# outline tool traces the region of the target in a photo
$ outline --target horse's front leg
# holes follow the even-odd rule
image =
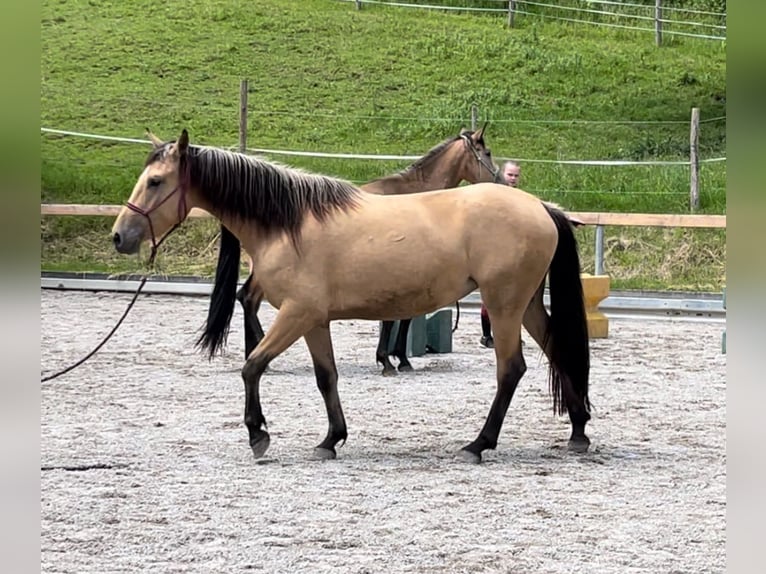
[[[313,328],[304,337],[313,361],[317,384],[325,404],[329,423],[328,431],[325,438],[314,450],[316,456],[321,459],[334,459],[336,455],[335,447],[338,442],[345,441],[347,437],[347,428],[338,393],[337,385],[338,375],[334,357],[329,324]]]
[[[260,380],[269,363],[293,344],[296,340],[321,323],[321,319],[310,310],[286,302],[281,307],[270,329],[248,358],[242,370],[242,375],[245,388],[245,405],[244,422],[248,430],[250,446],[256,459],[264,455],[270,444],[270,434],[265,430],[266,422],[262,412],[259,390]]]
[[[395,374],[396,370],[390,360],[388,354],[388,344],[392,330],[394,325],[394,321],[383,321],[380,332],[379,343],[376,352],[376,363],[381,363],[383,367],[382,375],[387,376]]]
[[[236,296],[242,307],[244,316],[245,357],[248,358],[253,350],[264,337],[264,332],[257,315],[261,303],[263,298],[263,292],[260,285],[251,273],[241,288],[237,291]]]
[[[407,357],[407,340],[411,319],[404,319],[399,321],[399,326],[397,336],[392,354],[399,360],[398,370],[403,372],[406,371],[413,371],[413,368]]]

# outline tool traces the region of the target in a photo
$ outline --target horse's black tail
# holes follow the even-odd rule
[[[214,285],[210,300],[208,315],[203,332],[196,344],[204,350],[208,351],[210,359],[223,348],[228,336],[229,328],[235,305],[236,290],[240,269],[240,242],[225,226],[221,225],[221,236],[218,261]]]
[[[588,332],[577,243],[573,230],[572,224],[562,211],[547,205],[545,206],[556,226],[559,236],[558,244],[549,269],[550,315],[549,328],[545,335],[545,347],[550,341],[551,347],[549,380],[554,402],[554,413],[563,414],[567,409],[567,404],[580,405],[589,413],[590,403],[588,393],[590,364]]]

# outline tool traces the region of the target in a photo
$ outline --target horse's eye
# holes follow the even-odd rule
[[[155,188],[160,186],[162,182],[162,179],[158,177],[154,177],[149,180],[148,185],[149,188]]]
[[[488,156],[491,156],[491,150],[488,148],[486,148],[486,152]]]

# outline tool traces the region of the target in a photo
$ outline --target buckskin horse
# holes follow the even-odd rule
[[[521,321],[549,358],[549,377],[554,413],[569,415],[572,429],[568,445],[573,451],[587,451],[590,441],[584,430],[590,415],[589,385],[590,357],[577,245],[572,226],[564,212],[519,189],[491,183],[414,194],[390,196],[369,194],[342,180],[309,173],[234,152],[191,146],[186,129],[175,142],[162,142],[157,139],[127,203],[113,225],[112,240],[119,253],[136,254],[145,240],[156,246],[183,221],[194,206],[209,212],[231,231],[249,255],[265,297],[278,310],[274,323],[241,368],[245,391],[244,421],[253,455],[261,458],[271,444],[260,400],[260,380],[269,363],[303,336],[309,349],[329,423],[326,436],[313,450],[319,459],[336,458],[336,444],[347,439],[347,427],[338,392],[338,378],[329,324],[336,319],[395,320],[424,314],[451,304],[479,287],[494,327],[497,389],[486,420],[476,439],[459,449],[460,456],[470,462],[481,462],[483,451],[496,448],[501,427],[516,388],[526,369],[521,343]],[[199,346],[213,355],[225,341],[227,325],[215,317],[230,317],[236,298],[226,298],[228,308],[212,303]],[[229,282],[229,290],[236,289],[236,272],[217,275],[216,282]],[[551,312],[549,317],[543,305],[543,288],[548,276]],[[239,257],[228,266],[239,269]]]
[[[499,181],[500,177],[484,138],[486,124],[477,131],[461,130],[459,134],[436,145],[415,162],[400,172],[376,179],[360,186],[363,191],[381,195],[398,195],[457,187],[463,180],[472,183]],[[264,334],[257,314],[264,294],[251,270],[250,274],[236,294],[243,310],[244,317],[245,357],[249,356]],[[389,358],[389,341],[394,325],[394,321],[383,321],[375,360],[383,366],[382,375],[396,374],[396,370]],[[411,318],[401,319],[391,355],[397,357],[399,371],[412,371],[412,366],[407,356],[406,345]],[[219,255],[219,264],[225,267],[227,261],[240,246],[239,241],[222,225]]]

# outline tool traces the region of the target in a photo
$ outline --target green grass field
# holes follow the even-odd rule
[[[551,163],[560,160],[688,161],[690,108],[701,109],[700,151],[702,158],[726,157],[726,51],[722,41],[670,38],[658,49],[649,33],[524,18],[508,30],[505,17],[367,5],[360,12],[350,3],[327,0],[267,0],[149,1],[44,0],[42,8],[41,123],[42,127],[141,139],[147,126],[162,138],[173,139],[186,127],[194,143],[229,146],[238,144],[239,80],[249,79],[248,147],[341,153],[419,155],[470,123],[471,105],[477,106],[479,122],[490,121],[486,136],[497,158],[522,158],[522,187],[571,210],[676,213],[688,211],[689,169],[684,166],[586,166]],[[607,229],[607,268],[615,287],[720,290],[725,270],[725,232],[640,229]],[[149,148],[144,145],[41,134],[42,201],[72,203],[120,203],[128,197]],[[41,268],[115,272],[138,269],[138,261],[112,254],[106,218],[41,218]],[[197,221],[168,243],[160,265],[167,273],[213,273],[216,226]],[[401,169],[409,162],[272,156],[276,161],[360,182]],[[726,162],[703,163],[700,184],[702,213],[726,213]],[[592,230],[580,231],[585,268],[592,267]]]

